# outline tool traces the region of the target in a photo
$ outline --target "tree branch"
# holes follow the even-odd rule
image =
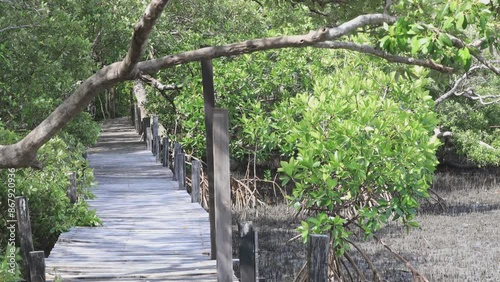
[[[160,91],[168,91],[177,90],[182,88],[182,85],[178,85],[172,84],[166,85],[155,79],[149,75],[141,75],[140,78],[142,81],[155,88],[159,90]]]
[[[489,61],[485,58],[476,50],[478,42],[468,45],[465,42],[458,38],[449,34],[448,35],[451,40],[454,47],[459,48],[469,48],[471,52],[470,53],[480,62],[487,67],[497,75],[500,75],[500,69],[494,66],[492,62]]]
[[[167,95],[166,91],[168,91],[177,90],[182,88],[182,86],[178,86],[173,84],[171,85],[165,85],[163,84],[159,81],[148,75],[140,75],[140,80],[146,83],[156,89],[160,91],[161,95],[170,103],[172,107],[174,112],[177,113],[177,109],[173,98],[168,95]]]
[[[42,164],[36,159],[36,154],[39,148],[51,138],[57,134],[66,124],[83,110],[98,93],[108,88],[121,81],[132,80],[136,74],[134,68],[143,52],[143,48],[154,25],[168,1],[153,0],[146,10],[143,16],[135,28],[129,50],[123,61],[112,64],[103,68],[79,85],[75,92],[60,105],[43,121],[24,138],[16,144],[8,145],[0,145],[0,168],[17,168],[26,167],[41,168]]]
[[[123,60],[120,71],[124,75],[134,70],[135,65],[138,63],[144,51],[145,46],[148,38],[157,20],[160,16],[165,7],[169,1],[167,0],[153,0],[146,9],[145,13],[141,19],[134,28],[134,32],[132,37],[130,46],[127,54]]]
[[[333,28],[324,28],[317,31],[312,31],[307,34],[266,38],[250,40],[231,44],[202,48],[197,50],[189,51],[173,55],[166,56],[158,59],[141,62],[137,64],[138,70],[146,74],[150,74],[155,73],[161,69],[204,59],[210,59],[228,56],[238,55],[273,49],[292,48],[297,48],[311,46],[323,41],[332,40],[351,33],[355,32],[358,28],[369,25],[379,25],[383,23],[394,23],[398,18],[381,14],[371,14],[359,16],[345,23]]]
[[[445,100],[452,96],[452,95],[456,95],[456,92],[459,87],[464,80],[467,79],[472,72],[478,69],[483,69],[486,67],[482,66],[474,66],[469,69],[469,71],[464,74],[459,78],[455,81],[453,87],[443,95],[436,99],[434,103],[436,107]]]
[[[31,24],[29,25],[24,25],[14,26],[10,26],[0,29],[0,33],[10,30],[18,29],[29,28],[35,27],[39,27],[40,26],[35,24]]]
[[[469,99],[476,101],[479,100],[479,102],[483,105],[488,105],[498,103],[500,103],[500,95],[488,95],[482,96],[478,94],[471,88],[468,89],[462,92],[454,94],[457,96],[462,96]],[[485,101],[488,100],[490,101]]]
[[[391,54],[368,45],[363,45],[352,42],[326,41],[315,44],[314,47],[322,48],[339,49],[344,49],[372,55],[382,58],[390,62],[402,63],[404,64],[421,66],[445,73],[451,73],[455,71],[453,68],[439,64],[429,59],[425,60],[408,57],[405,57]]]

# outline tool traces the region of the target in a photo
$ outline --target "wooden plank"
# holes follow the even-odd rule
[[[206,132],[206,139],[207,153],[206,157],[207,161],[207,176],[208,180],[209,206],[209,216],[211,235],[211,258],[216,260],[216,238],[215,215],[214,173],[213,139],[213,110],[215,106],[215,95],[213,77],[213,69],[212,60],[203,60],[201,61],[204,104],[204,116]]]
[[[171,180],[172,173],[160,164],[155,162],[155,157],[138,141],[133,127],[127,128],[114,124],[106,130],[106,123],[100,141],[94,148],[89,149],[89,161],[94,170],[98,186],[94,191],[97,199],[88,201],[90,208],[95,209],[103,224],[98,227],[76,227],[61,235],[50,255],[45,261],[47,281],[53,281],[57,275],[66,281],[217,281],[216,261],[210,260],[210,226],[208,214],[199,204],[191,203],[190,196],[178,188],[177,182]]]
[[[227,110],[221,109],[214,109],[213,116],[213,137],[214,169],[214,174],[215,206],[216,236],[217,254],[216,252],[217,265],[218,281],[230,281],[232,278],[232,246],[231,223],[231,207],[230,184],[230,168],[229,145],[229,127],[228,114]]]

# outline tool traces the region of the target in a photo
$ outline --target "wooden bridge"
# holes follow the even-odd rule
[[[90,150],[88,158],[99,185],[94,190],[97,199],[89,201],[91,208],[95,209],[103,224],[101,227],[77,227],[61,235],[46,262],[47,281],[217,281],[216,260],[210,260],[210,235],[209,214],[197,203],[192,203],[187,191],[178,189],[178,183],[172,180],[172,173],[155,160],[154,156],[147,150],[137,134],[126,119],[110,120],[103,127],[103,132],[97,145]]]

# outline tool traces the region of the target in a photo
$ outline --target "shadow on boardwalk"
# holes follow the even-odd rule
[[[126,119],[117,119],[106,122],[98,144],[89,150],[89,160],[99,184],[94,191],[96,199],[88,202],[96,210],[103,223],[102,227],[79,227],[62,234],[46,262],[48,282],[58,277],[65,281],[216,281],[216,262],[209,260],[210,244],[210,232],[208,214],[197,204],[191,203],[189,195],[183,190],[178,190],[177,182],[171,180],[171,172],[157,163],[151,153],[145,150],[145,146]]]

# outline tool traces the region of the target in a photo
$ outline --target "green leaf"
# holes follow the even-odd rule
[[[465,29],[467,26],[467,20],[466,16],[463,12],[459,12],[455,17],[457,21],[456,20],[456,24],[455,24],[457,29]]]
[[[448,35],[444,33],[440,33],[439,36],[438,40],[444,45],[450,47],[453,45],[451,40],[449,36]]]

